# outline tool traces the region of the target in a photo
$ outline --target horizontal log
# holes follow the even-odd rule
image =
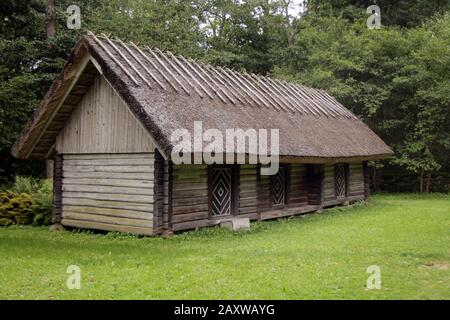
[[[242,164],[238,167],[241,169],[257,169],[258,165],[256,164]]]
[[[218,221],[217,221],[206,219],[203,220],[189,221],[188,222],[176,223],[173,224],[172,229],[173,231],[177,231],[193,229],[203,227],[210,226],[218,224]]]
[[[207,165],[203,164],[196,165],[194,164],[183,164],[179,165],[173,165],[173,172],[184,171],[203,170],[207,170]]]
[[[154,159],[149,159],[143,158],[145,159],[103,159],[81,160],[64,160],[64,165],[73,166],[116,166],[120,165],[133,166],[154,166]]]
[[[247,218],[251,220],[251,221],[258,220],[260,219],[259,214],[260,213],[254,212],[250,213],[240,213],[236,216],[239,218]]]
[[[133,173],[154,173],[154,168],[150,166],[76,166],[64,165],[64,172],[110,172]]]
[[[149,181],[153,181],[154,177],[154,173],[134,173],[112,172],[69,172],[65,171],[63,174],[64,178],[81,178],[104,179],[109,179],[107,178],[115,179],[123,179],[136,180]]]
[[[132,211],[134,210],[119,209],[105,208],[82,206],[74,205],[63,205],[63,212],[72,212],[88,214],[97,215],[101,215],[108,216],[125,218],[143,220],[153,220],[153,212]],[[152,209],[149,205],[148,209]]]
[[[209,200],[207,197],[203,197],[201,198],[191,198],[177,199],[173,199],[172,205],[174,206],[172,207],[181,206],[188,206],[202,204],[208,204]]]
[[[320,205],[307,205],[305,206],[301,206],[293,208],[288,208],[280,209],[265,211],[261,212],[261,219],[264,220],[277,218],[291,216],[304,213],[316,211],[320,209]]]
[[[246,181],[251,182],[255,182],[256,184],[257,178],[258,178],[256,174],[254,175],[249,175],[245,176],[245,175],[239,177],[239,180],[242,182]]]
[[[184,214],[173,215],[172,218],[172,223],[178,223],[192,221],[199,220],[203,220],[208,218],[208,212],[206,211],[202,211],[204,212],[196,212]]]
[[[256,187],[249,188],[245,187],[241,187],[240,190],[239,195],[242,197],[250,197],[256,195],[258,192],[258,188]]]
[[[239,175],[242,176],[255,176],[256,178],[257,174],[257,170],[255,169],[242,169],[240,170],[239,171]]]
[[[177,199],[193,197],[208,197],[208,190],[204,190],[186,191],[184,190],[180,191],[176,191],[174,190],[172,195],[173,199]]]
[[[74,198],[79,198],[99,200],[124,201],[122,202],[135,202],[140,203],[153,204],[154,199],[153,196],[135,195],[111,194],[100,193],[78,192],[69,192],[65,191],[67,192],[63,192],[63,197]]]
[[[255,198],[245,199],[239,199],[239,205],[240,207],[257,206],[258,204],[258,200],[255,196]]]
[[[289,198],[289,202],[306,202],[307,200],[307,196],[290,196]]]
[[[172,209],[173,215],[181,215],[196,212],[206,212],[206,216],[207,215],[209,207],[210,206],[206,203],[207,204],[202,204],[187,206],[173,206]]]
[[[197,190],[206,190],[208,189],[208,185],[205,183],[193,183],[189,184],[182,185],[178,184],[174,184],[173,187],[173,191],[174,193],[177,192],[192,191]]]
[[[207,179],[206,175],[204,176],[200,176],[195,178],[185,179],[174,179],[173,182],[174,185],[179,185],[195,183],[207,183]]]
[[[365,200],[365,195],[363,194],[359,195],[355,195],[351,196],[348,197],[348,201],[352,202],[356,201]]]
[[[343,204],[348,201],[347,197],[335,197],[334,199],[330,199],[323,202],[323,206],[325,207],[332,206],[336,205]]]
[[[126,187],[149,188],[153,189],[154,185],[154,182],[149,180],[117,179],[103,179],[81,178],[63,178],[63,184],[69,184],[88,185],[105,186]]]
[[[153,235],[153,228],[138,227],[118,225],[103,223],[86,221],[67,219],[62,219],[62,225],[65,226],[79,228],[90,229],[94,229],[108,231],[115,231],[125,233],[137,234],[142,235]]]
[[[125,226],[142,227],[153,228],[153,221],[151,220],[132,219],[120,217],[108,216],[101,215],[95,214],[91,214],[79,213],[67,211],[63,211],[63,219],[78,220],[90,222],[106,223],[109,224]]]
[[[62,197],[62,204],[64,205],[81,206],[85,206],[99,208],[104,208],[117,209],[138,211],[145,212],[153,212],[153,204],[144,204],[127,202],[115,201],[102,200],[90,199],[76,198]]]
[[[63,157],[64,160],[85,160],[108,159],[154,159],[154,153],[128,153],[124,154],[64,154]]]
[[[193,173],[178,174],[174,174],[172,175],[174,181],[189,180],[193,180],[198,179],[207,178],[207,172],[201,173],[191,172]]]
[[[134,195],[142,195],[149,196],[153,195],[153,188],[141,188],[125,187],[105,186],[91,185],[87,185],[67,184],[63,183],[62,191],[81,192],[104,193],[111,194]]]
[[[238,211],[239,211],[239,215],[246,214],[257,213],[257,207],[255,206],[251,207],[240,207]]]

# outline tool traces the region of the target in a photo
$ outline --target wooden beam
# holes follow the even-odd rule
[[[45,132],[55,116],[58,112],[64,103],[64,102],[69,95],[73,88],[76,84],[79,78],[90,61],[91,57],[91,54],[86,54],[81,61],[79,66],[74,76],[71,80],[71,82],[69,86],[60,101],[51,114],[46,123],[40,132],[40,134],[36,137],[34,142],[31,146],[27,153],[26,152],[25,158],[28,158],[39,141]]]

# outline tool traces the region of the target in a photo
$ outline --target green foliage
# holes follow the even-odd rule
[[[17,176],[12,187],[7,191],[0,193],[0,226],[7,226],[13,224],[23,224],[46,225],[51,224],[52,214],[53,190],[52,182],[47,180],[40,180],[30,177],[23,177]]]
[[[2,192],[0,195],[0,225],[5,226],[13,224],[31,224],[33,221],[33,214],[31,208],[32,203],[32,199],[30,195],[24,193],[20,194],[15,194],[7,192]]]
[[[33,177],[17,176],[13,185],[8,191],[10,193],[16,194],[20,194],[25,193],[31,195],[36,193],[41,188],[41,184],[39,180]]]
[[[379,30],[367,30],[364,20],[350,24],[346,19],[334,16],[310,15],[302,21],[302,31],[298,36],[295,43],[295,53],[291,60],[287,60],[274,70],[276,75],[317,87],[324,88],[361,118],[393,148],[396,154],[391,164],[403,167],[412,173],[417,174],[436,172],[442,167],[448,167],[450,147],[450,110],[448,102],[450,98],[450,14],[438,16],[419,27],[410,29],[387,28]]]
[[[368,16],[366,13],[366,8],[375,4],[379,6],[381,10],[381,21],[383,26],[397,26],[410,28],[419,26],[430,17],[437,13],[443,13],[450,10],[450,2],[446,0],[359,0],[309,0],[308,4],[312,13],[329,16],[330,15],[338,16],[353,22]]]
[[[33,202],[31,206],[33,217],[33,225],[50,225],[52,222],[53,195],[53,186],[52,182],[48,180],[41,181],[41,186],[33,196]]]

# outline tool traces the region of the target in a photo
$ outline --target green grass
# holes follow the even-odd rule
[[[116,234],[101,235],[84,232],[50,232],[46,228],[26,227],[0,228],[0,298],[5,299],[450,299],[450,197],[446,195],[378,195],[373,197],[370,205],[362,205],[346,209],[335,209],[295,218],[253,224],[250,232],[237,234],[222,229],[214,228],[179,234],[168,239],[135,237]],[[382,288],[378,290],[366,290],[367,268],[370,264],[381,267]],[[78,265],[81,269],[81,290],[69,290],[66,286],[68,265]]]

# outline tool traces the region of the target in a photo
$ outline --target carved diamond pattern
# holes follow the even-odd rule
[[[212,169],[212,212],[213,216],[217,216],[230,215],[231,213],[231,168],[218,168],[216,169]]]
[[[341,164],[337,164],[336,167],[336,175],[335,179],[336,189],[336,196],[339,198],[345,197],[346,193],[346,189],[345,172],[345,166]]]
[[[272,184],[272,197],[273,203],[274,205],[278,205],[285,204],[285,198],[286,176],[286,171],[284,167],[280,167],[278,173],[273,177]]]

